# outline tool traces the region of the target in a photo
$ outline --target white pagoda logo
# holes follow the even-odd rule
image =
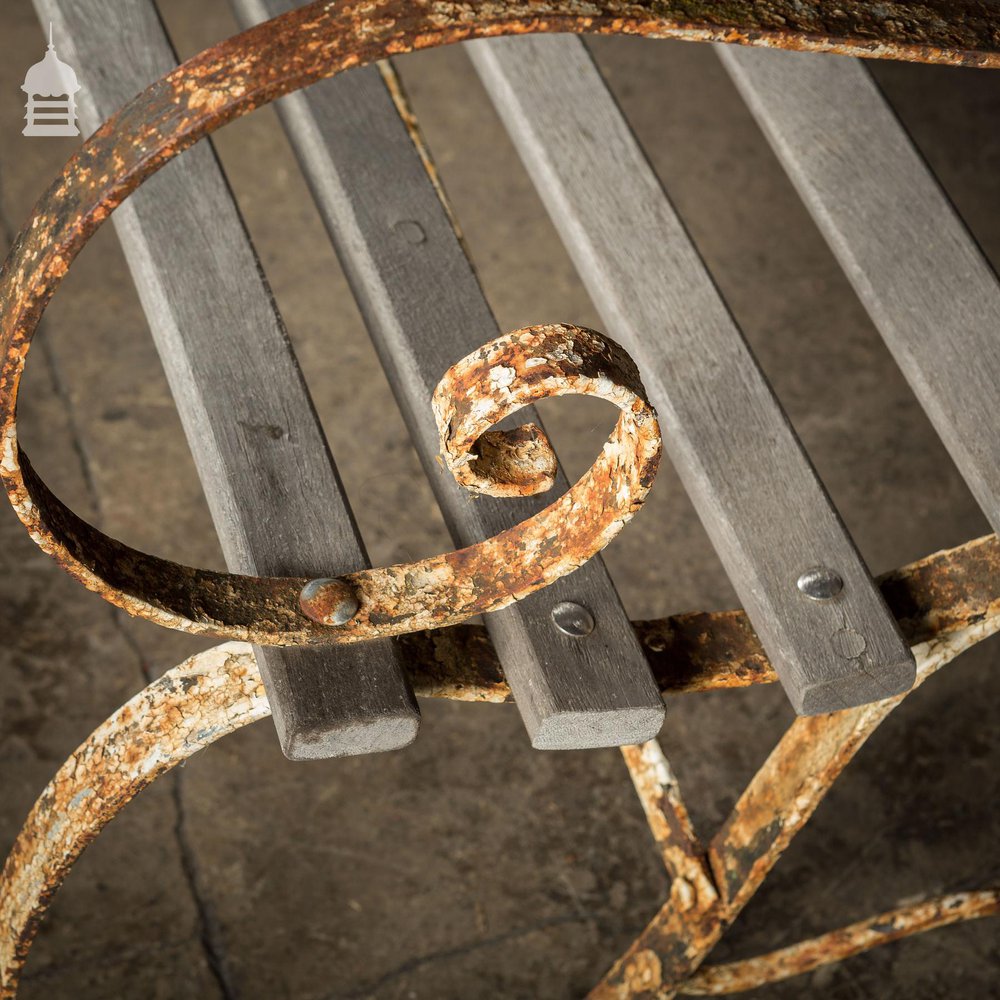
[[[45,57],[29,69],[21,88],[28,96],[26,107],[26,125],[22,133],[27,136],[75,136],[81,133],[76,124],[76,112],[75,95],[81,88],[74,70],[58,58],[52,39],[52,26],[50,22],[49,29],[49,41]]]

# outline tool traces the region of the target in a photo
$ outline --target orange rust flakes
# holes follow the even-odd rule
[[[225,644],[194,656],[152,683],[100,726],[69,758],[37,800],[10,852],[0,878],[0,999],[15,996],[18,976],[47,905],[78,856],[125,803],[159,775],[227,733],[270,714],[251,649],[241,644]]]

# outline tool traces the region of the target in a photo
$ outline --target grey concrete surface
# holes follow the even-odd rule
[[[231,736],[146,792],[89,849],[59,895],[30,958],[21,995],[27,1000],[114,998],[568,998],[582,995],[655,912],[667,889],[635,797],[617,752],[533,753],[513,708],[425,703],[422,735],[407,750],[372,758],[293,764],[282,758],[269,723]],[[987,531],[983,519],[708,46],[616,39],[594,43],[595,52],[875,573]],[[920,689],[874,736],[718,949],[715,959],[745,956],[837,926],[920,894],[993,885],[1000,881],[996,643],[986,643]],[[190,457],[114,234],[108,227],[87,247],[48,312],[21,396],[25,447],[58,493],[118,537],[174,559],[222,567]],[[217,145],[291,332],[342,473],[375,564],[441,551],[448,540],[349,294],[273,112],[266,108],[220,133]],[[44,781],[92,728],[145,682],[205,643],[124,617],[66,577],[33,546],[12,513],[0,508],[0,846],[5,851]],[[597,325],[596,317],[460,49],[408,56],[398,61],[502,328],[555,320]],[[1000,74],[880,64],[877,76],[988,254],[1000,262]],[[663,737],[702,832],[715,826],[791,717],[779,690],[764,689],[673,699]],[[999,996],[997,924],[986,921],[938,931],[753,994],[758,997],[927,998]],[[608,564],[633,617],[733,605],[731,589],[671,469],[664,468],[645,511],[607,552]],[[28,0],[7,0],[0,9],[0,241],[6,244],[75,143],[22,137],[21,78],[45,47]],[[547,407],[546,420],[572,475],[587,466],[611,417],[571,399]],[[161,10],[182,58],[235,30],[225,0],[170,0]]]

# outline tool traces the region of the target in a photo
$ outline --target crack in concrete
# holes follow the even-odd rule
[[[175,812],[174,833],[182,869],[201,929],[199,937],[206,962],[223,1000],[239,1000],[227,970],[221,928],[198,887],[196,855],[186,836],[184,819],[185,815],[180,770],[168,777],[172,782],[171,797]],[[44,334],[44,320],[39,325],[38,345],[48,372],[54,395],[64,411],[72,447],[80,468],[86,494],[94,512],[96,526],[100,526],[104,516],[101,494],[94,473],[94,464],[86,447],[85,438],[80,429],[74,402],[64,379],[53,348]],[[133,655],[144,684],[148,684],[154,679],[151,668],[138,643],[129,632],[118,608],[109,605],[112,627]],[[5,249],[11,246],[16,236],[6,211],[2,168],[0,164],[0,239]]]
[[[473,952],[509,942],[539,930],[575,923],[602,923],[601,914],[574,913],[546,918],[490,937],[469,942],[408,959],[370,983],[350,993],[338,994],[329,994],[322,1000],[370,1000],[379,989],[396,979],[427,965],[454,959]]]
[[[93,472],[93,463],[86,449],[83,436],[79,429],[75,407],[71,395],[65,382],[52,345],[46,335],[44,320],[39,325],[39,333],[38,344],[48,371],[54,394],[57,400],[63,407],[70,436],[70,444],[77,459],[87,495],[94,511],[95,520],[99,525],[103,518],[103,507]]]
[[[194,851],[186,835],[185,828],[186,813],[182,792],[182,773],[179,768],[173,775],[172,796],[175,807],[175,837],[179,847],[181,864],[195,904],[201,929],[200,939],[207,963],[222,997],[226,1000],[238,1000],[238,993],[232,981],[224,951],[221,945],[222,935],[221,928],[212,910],[198,889],[198,866]]]

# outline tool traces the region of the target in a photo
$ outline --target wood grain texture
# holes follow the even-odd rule
[[[1000,289],[994,272],[866,69],[856,60],[756,52],[722,52],[718,53],[778,156],[995,531],[1000,531]]]
[[[238,210],[211,145],[205,141],[168,166],[118,209],[113,217],[193,453],[230,571],[252,574],[333,576],[367,565],[367,557],[291,347]],[[394,642],[381,641],[333,649],[256,649],[284,753],[294,760],[389,750],[412,742],[420,717]],[[36,0],[39,18],[53,21],[62,56],[77,68],[85,85],[79,96],[80,121],[86,132],[178,62],[152,2],[128,0]]]
[[[439,441],[430,406],[432,390],[448,366],[498,334],[496,323],[439,195],[377,68],[371,67],[322,82],[280,101],[278,108],[361,309],[455,543],[466,544],[512,526],[541,509],[549,499],[516,500],[475,497],[460,488],[437,460]],[[486,623],[533,743],[539,749],[581,748],[642,742],[658,733],[665,710],[647,664],[601,559],[594,558],[578,571],[516,605],[487,616]],[[563,600],[582,604],[592,612],[597,626],[591,634],[577,639],[562,634],[551,621],[552,609]],[[245,24],[255,23],[292,7],[288,0],[235,0],[234,6]],[[526,409],[518,417],[540,424],[536,413]],[[560,472],[555,489],[563,493],[569,484]]]
[[[634,355],[661,419],[665,444],[797,712],[805,714],[828,712],[886,697],[911,687],[915,666],[893,620],[779,404],[618,107],[579,38],[532,38],[477,41],[466,46],[609,331]],[[811,601],[796,588],[799,575],[815,566],[832,567],[845,583],[839,595],[828,601]]]

